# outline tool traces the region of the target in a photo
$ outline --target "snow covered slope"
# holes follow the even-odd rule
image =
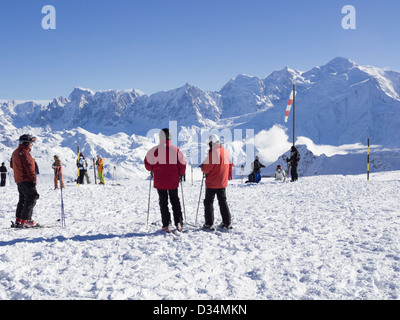
[[[188,226],[179,241],[160,233],[160,217],[156,192],[152,189],[150,220],[150,229],[146,231],[148,181],[138,179],[120,186],[67,186],[64,192],[67,229],[58,227],[35,230],[13,230],[6,227],[13,218],[18,195],[15,185],[1,188],[0,221],[0,300],[17,299],[142,299],[180,299],[184,300],[199,299],[209,300],[216,299],[291,299],[396,300],[400,299],[400,204],[397,191],[400,187],[400,171],[372,174],[369,185],[363,176],[323,176],[302,178],[296,183],[278,183],[264,177],[259,185],[241,185],[239,180],[232,181],[227,190],[228,201],[233,217],[234,230],[230,233],[208,233]],[[39,184],[40,196],[33,217],[45,225],[54,225],[59,217],[60,207],[60,193],[49,186]],[[188,182],[184,183],[184,196],[187,220],[194,223],[201,181],[196,179],[193,186]],[[199,223],[203,223],[203,205],[200,205]],[[217,208],[216,223],[222,221]]]

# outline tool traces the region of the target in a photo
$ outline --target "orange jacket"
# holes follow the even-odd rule
[[[35,162],[30,153],[30,148],[22,144],[13,152],[11,160],[10,165],[14,172],[14,179],[16,183],[31,181],[36,182]]]
[[[100,172],[104,171],[104,162],[102,158],[100,158],[100,159],[96,161],[98,171]]]
[[[230,161],[228,151],[219,144],[213,146],[204,162],[201,167],[202,172],[206,174],[206,187],[212,189],[220,189],[228,187],[228,180],[232,179],[232,169],[233,165]]]
[[[52,167],[54,170],[54,174],[57,175],[60,173],[62,174],[62,163],[60,159],[56,159],[52,165]]]

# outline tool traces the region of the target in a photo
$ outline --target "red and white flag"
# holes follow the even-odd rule
[[[292,106],[293,105],[294,97],[294,90],[292,90],[288,103],[286,110],[285,117],[285,123],[289,122],[288,121],[289,114]]]

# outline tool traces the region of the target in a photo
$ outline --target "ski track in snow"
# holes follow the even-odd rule
[[[209,299],[250,299],[254,300],[277,299],[339,299],[343,300],[364,299],[400,299],[400,203],[397,196],[400,185],[400,172],[372,174],[370,183],[365,182],[365,176],[324,176],[301,178],[297,183],[278,183],[265,177],[259,185],[241,185],[239,179],[230,183],[227,193],[235,230],[228,232],[207,232],[188,226],[177,241],[160,232],[160,217],[157,192],[152,188],[149,232],[146,228],[148,181],[121,182],[121,186],[67,185],[64,194],[67,227],[30,230],[13,230],[7,228],[14,216],[18,195],[15,184],[1,189],[0,220],[3,227],[0,231],[0,300],[19,299],[119,299],[166,299],[170,300]],[[34,212],[34,219],[43,224],[54,224],[60,213],[60,192],[54,190],[50,184],[38,186],[40,197]],[[188,222],[194,223],[201,181],[195,181],[193,187],[189,181],[184,184],[185,205]],[[214,201],[216,224],[221,221],[217,200]],[[203,224],[203,207],[201,203],[198,224]]]

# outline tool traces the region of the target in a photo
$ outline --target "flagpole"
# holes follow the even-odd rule
[[[295,84],[293,81],[293,146],[295,146],[295,101],[296,93]]]
[[[371,181],[370,180],[369,175],[370,177],[370,140],[368,137],[368,150],[367,165],[367,182]]]

